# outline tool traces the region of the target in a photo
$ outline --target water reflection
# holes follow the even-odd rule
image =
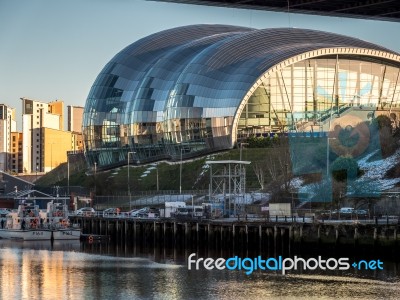
[[[199,299],[300,299],[348,299],[352,298],[365,299],[380,299],[397,298],[400,291],[400,284],[397,272],[399,263],[385,260],[385,269],[381,271],[357,271],[321,273],[300,271],[283,276],[277,272],[256,271],[249,276],[240,271],[210,271],[202,269],[197,271],[189,271],[185,265],[186,259],[192,250],[175,248],[139,247],[124,245],[97,243],[90,244],[77,241],[59,241],[52,244],[48,241],[38,242],[17,242],[0,240],[0,298],[29,299]],[[233,253],[214,253],[204,249],[199,251],[199,256],[224,257]]]

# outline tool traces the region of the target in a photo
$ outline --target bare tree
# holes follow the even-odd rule
[[[256,163],[253,168],[253,169],[255,173],[262,190],[264,190],[265,186],[265,176],[266,172],[265,169],[265,165],[264,167],[261,163]]]
[[[267,164],[268,168],[268,172],[271,177],[271,178],[273,181],[277,180],[277,179],[279,175],[278,165],[274,157],[270,156],[269,156]]]

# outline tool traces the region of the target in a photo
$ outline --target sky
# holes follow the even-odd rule
[[[338,33],[358,38],[375,43],[400,53],[400,23],[355,19],[271,12],[256,10],[212,7],[138,0],[11,0],[0,0],[0,102],[16,108],[18,127],[20,129],[22,109],[21,96],[47,102],[58,99],[64,101],[65,106],[70,105],[84,106],[89,91],[96,77],[106,63],[123,48],[143,37],[165,29],[192,24],[230,24],[258,28],[289,27],[306,28]]]

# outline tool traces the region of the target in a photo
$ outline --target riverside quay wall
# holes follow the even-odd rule
[[[118,242],[164,246],[172,245],[186,247],[210,247],[216,249],[257,249],[261,250],[270,247],[279,247],[284,248],[296,246],[308,245],[344,247],[349,246],[358,249],[366,250],[371,249],[391,249],[396,252],[400,246],[400,234],[398,224],[376,221],[368,223],[338,221],[333,223],[327,222],[286,219],[273,221],[255,220],[249,221],[229,220],[157,219],[136,219],[89,217],[76,217],[71,217],[72,222],[81,226],[83,235],[89,237],[108,236],[112,242]]]

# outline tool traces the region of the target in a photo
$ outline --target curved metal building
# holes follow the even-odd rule
[[[164,159],[177,160],[231,148],[243,137],[254,135],[264,136],[291,131],[304,132],[326,131],[328,119],[332,118],[332,112],[345,114],[349,110],[367,108],[394,111],[400,107],[400,57],[398,53],[358,39],[320,31],[290,28],[258,29],[221,25],[192,25],[163,31],[144,38],[128,46],[107,63],[94,82],[87,99],[84,112],[83,128],[86,158],[90,166],[96,164],[98,168],[109,168],[127,163],[128,157],[135,163],[143,163]]]

